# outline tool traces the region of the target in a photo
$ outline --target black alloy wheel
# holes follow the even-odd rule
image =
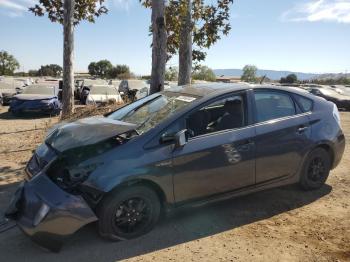
[[[124,189],[115,191],[103,199],[97,210],[99,220],[98,224],[99,228],[99,232],[101,236],[110,240],[122,240],[136,238],[150,231],[156,224],[160,216],[161,206],[158,195],[152,189],[147,186],[139,185],[127,187]]]
[[[300,177],[300,184],[304,190],[308,190],[317,189],[324,185],[329,175],[331,167],[331,158],[329,152],[322,148],[317,148],[310,152],[304,164]]]
[[[115,231],[125,233],[131,233],[136,232],[145,225],[149,223],[151,219],[151,204],[146,200],[142,198],[130,198],[121,203],[117,208],[115,212],[115,221],[114,225]]]

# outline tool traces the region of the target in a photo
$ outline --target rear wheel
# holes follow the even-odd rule
[[[331,159],[329,153],[325,149],[321,148],[317,148],[310,153],[305,163],[304,164],[302,172],[300,178],[300,184],[304,190],[310,190],[317,189],[324,185],[329,175],[330,170],[331,166]]]
[[[100,236],[112,240],[122,240],[136,238],[150,231],[155,225],[159,219],[161,206],[159,199],[156,193],[148,187],[139,185],[141,186],[134,186],[114,193],[104,199],[101,204],[98,210],[99,221],[98,223]]]

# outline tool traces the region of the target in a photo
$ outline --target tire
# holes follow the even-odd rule
[[[97,210],[98,218],[99,218],[98,223],[99,234],[104,238],[114,241],[130,239],[138,237],[151,231],[159,219],[160,216],[161,206],[158,196],[153,190],[145,186],[139,185],[127,188],[115,192],[103,199]],[[142,212],[140,207],[145,206]],[[144,204],[140,204],[140,200],[142,200]],[[135,225],[131,226],[132,222]]]
[[[317,148],[310,152],[304,164],[300,178],[300,183],[301,187],[305,190],[313,190],[322,187],[325,183],[329,175],[331,167],[331,158],[329,154],[325,149],[321,148]]]

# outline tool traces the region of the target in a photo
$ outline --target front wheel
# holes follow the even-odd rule
[[[321,148],[317,148],[310,153],[305,162],[302,171],[300,178],[300,184],[302,188],[306,190],[310,190],[317,189],[324,185],[329,175],[330,170],[331,166],[331,159],[329,153],[325,149]]]
[[[161,206],[157,194],[151,189],[145,186],[139,185],[141,186],[135,186],[113,193],[105,198],[98,209],[99,223],[98,221],[99,232],[101,236],[110,240],[122,240],[136,238],[150,231],[155,225],[159,219]]]

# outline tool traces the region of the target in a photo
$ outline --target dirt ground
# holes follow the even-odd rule
[[[65,245],[61,253],[55,254],[41,249],[24,236],[17,227],[0,234],[0,261],[106,261],[110,262],[122,260],[133,261],[318,261],[350,261],[350,147],[347,146],[342,162],[331,174],[325,186],[319,190],[311,192],[301,191],[296,185],[266,191],[200,208],[179,210],[167,218],[162,219],[159,224],[152,232],[138,239],[120,242],[109,242],[100,238],[96,231],[96,224],[89,225],[78,232]],[[22,177],[22,171],[33,150],[41,142],[46,128],[56,122],[58,118],[14,118],[7,112],[7,108],[0,108],[0,218],[7,205],[11,195]],[[350,112],[341,113],[343,128],[347,141],[350,141]]]

